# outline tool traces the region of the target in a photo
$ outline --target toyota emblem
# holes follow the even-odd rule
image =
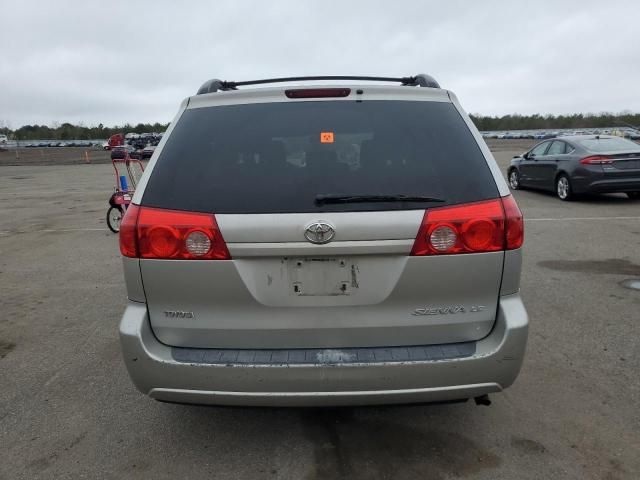
[[[325,222],[319,221],[320,222],[315,222],[307,226],[304,233],[305,238],[310,242],[316,244],[325,244],[329,242],[334,238],[335,234],[335,230],[333,226]]]

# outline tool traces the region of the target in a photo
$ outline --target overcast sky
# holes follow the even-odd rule
[[[513,113],[560,113],[640,110],[640,1],[434,1],[244,1],[240,2],[150,1],[117,2],[12,0],[0,3],[0,124],[16,128],[24,124],[62,122],[108,125],[143,122],[170,122],[182,98],[193,94],[208,77],[235,80],[294,75],[345,74],[403,76],[424,72],[433,75],[443,87],[455,91],[467,111],[489,115]]]

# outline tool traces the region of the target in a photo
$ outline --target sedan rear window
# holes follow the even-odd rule
[[[627,151],[640,151],[640,145],[632,141],[622,138],[614,138],[608,137],[606,138],[591,138],[575,140],[575,142],[579,144],[588,150],[593,152],[604,153],[609,153]]]
[[[451,103],[417,101],[303,101],[210,107],[186,110],[176,124],[161,153],[144,192],[142,204],[161,208],[216,213],[280,213],[414,209],[496,198],[498,193],[494,179],[476,141],[461,116]],[[383,196],[407,198],[397,201],[318,202],[325,196]],[[431,206],[425,197],[435,198]]]

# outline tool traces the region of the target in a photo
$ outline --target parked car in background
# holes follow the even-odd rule
[[[628,138],[632,140],[640,140],[640,131],[637,130],[633,130],[629,132]]]
[[[1,136],[0,134],[0,145],[6,145],[8,141],[8,139],[7,135],[2,134]]]
[[[512,159],[507,175],[511,189],[528,188],[536,188],[554,191],[561,200],[571,200],[577,195],[587,193],[611,193],[622,192],[632,199],[638,199],[640,195],[640,145],[632,141],[620,137],[599,135],[593,136],[565,136],[558,139],[541,142],[527,152]]]
[[[538,132],[532,137],[535,139],[546,139],[553,138],[557,135],[555,135],[549,132],[543,131],[542,132]]]
[[[156,148],[156,146],[152,145],[147,145],[142,151],[142,159],[150,159],[153,154]]]
[[[130,143],[135,149],[139,150],[143,150],[144,148],[147,145],[142,139],[138,138],[137,138],[130,142]]]
[[[122,145],[118,146],[111,147],[111,159],[125,159],[127,152],[130,156],[135,150],[132,146],[128,145]]]
[[[130,151],[129,155],[131,159],[143,160],[143,150],[139,149],[134,146],[132,146],[132,151]]]

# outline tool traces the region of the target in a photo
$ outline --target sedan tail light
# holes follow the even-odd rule
[[[523,244],[524,236],[523,220],[522,215],[512,195],[498,199],[430,209],[426,211],[411,253],[414,256],[475,253],[517,249]]]
[[[594,155],[592,156],[585,157],[580,160],[581,164],[591,165],[595,165],[612,164],[613,162],[612,157],[607,156],[603,155]]]
[[[220,260],[231,259],[230,255],[213,214],[186,212],[145,207],[141,207],[131,204],[122,220],[120,227],[120,249],[123,256],[137,258],[160,259],[173,259],[188,260],[192,259],[209,260]]]

